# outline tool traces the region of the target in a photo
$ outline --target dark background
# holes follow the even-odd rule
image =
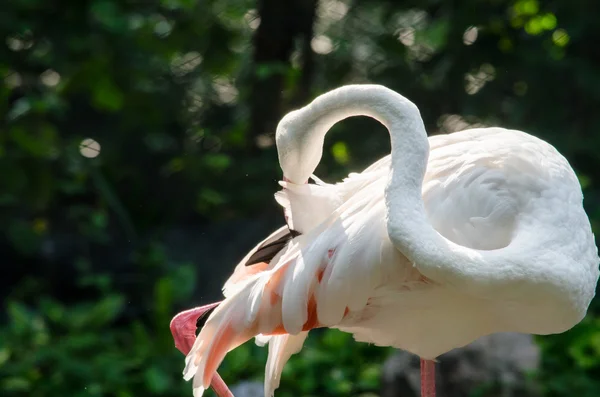
[[[275,126],[284,113],[328,90],[349,83],[382,83],[417,103],[430,134],[447,133],[478,125],[497,125],[524,130],[553,143],[570,161],[583,183],[586,209],[596,230],[600,219],[600,113],[599,1],[409,0],[3,0],[0,10],[0,203],[0,300],[0,395],[5,396],[191,396],[191,385],[182,381],[183,357],[174,347],[168,326],[172,316],[181,309],[220,298],[220,286],[246,251],[284,220],[272,197],[281,176],[274,144]],[[278,396],[378,395],[382,363],[391,350],[354,343],[347,334],[314,331],[303,354],[294,356],[286,368]],[[531,374],[544,396],[600,396],[600,308],[593,302],[588,318],[566,334],[538,338],[544,356],[539,372]],[[324,159],[316,175],[333,182],[351,171],[358,171],[390,151],[387,131],[369,118],[356,118],[337,125],[327,139]],[[249,342],[229,355],[221,369],[226,380],[262,379],[266,353]]]

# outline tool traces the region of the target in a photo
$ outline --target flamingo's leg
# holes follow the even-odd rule
[[[435,361],[422,359],[420,360],[421,376],[421,397],[435,397],[436,393],[435,386]]]
[[[234,397],[234,396],[225,383],[218,373],[219,372],[216,372],[211,380],[211,387],[218,397]]]

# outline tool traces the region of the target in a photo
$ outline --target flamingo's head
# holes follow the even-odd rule
[[[280,165],[283,171],[284,179],[292,183],[301,184],[305,183],[310,177],[321,160],[324,134],[319,132],[324,126],[312,117],[306,117],[311,113],[305,108],[288,113],[278,124],[276,135],[276,141]]]

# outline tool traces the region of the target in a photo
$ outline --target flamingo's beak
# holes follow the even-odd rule
[[[189,353],[195,341],[196,337],[197,320],[203,315],[220,304],[222,302],[218,302],[187,310],[179,313],[173,318],[170,324],[170,329],[174,339],[175,347],[185,355]]]
[[[211,304],[187,310],[180,313],[175,316],[170,323],[170,327],[175,343],[175,347],[185,355],[187,356],[191,350],[196,338],[196,329],[199,321],[206,321],[208,315],[211,310],[218,306],[222,302],[217,302]],[[233,395],[217,372],[215,373],[211,381],[211,386],[215,392],[220,397],[233,397]],[[200,327],[204,324],[202,323]]]

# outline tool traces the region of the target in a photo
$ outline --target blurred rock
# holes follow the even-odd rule
[[[231,387],[231,391],[234,397],[264,397],[264,386],[261,382],[251,381],[245,381],[235,385]]]
[[[436,368],[436,379],[439,397],[463,397],[476,394],[482,397],[534,397],[540,394],[535,390],[535,386],[528,378],[528,374],[537,370],[540,364],[540,352],[531,335],[511,333],[500,333],[483,337],[469,345],[442,355]],[[387,360],[383,367],[382,397],[416,397],[420,395],[420,361],[418,357],[400,350]]]

